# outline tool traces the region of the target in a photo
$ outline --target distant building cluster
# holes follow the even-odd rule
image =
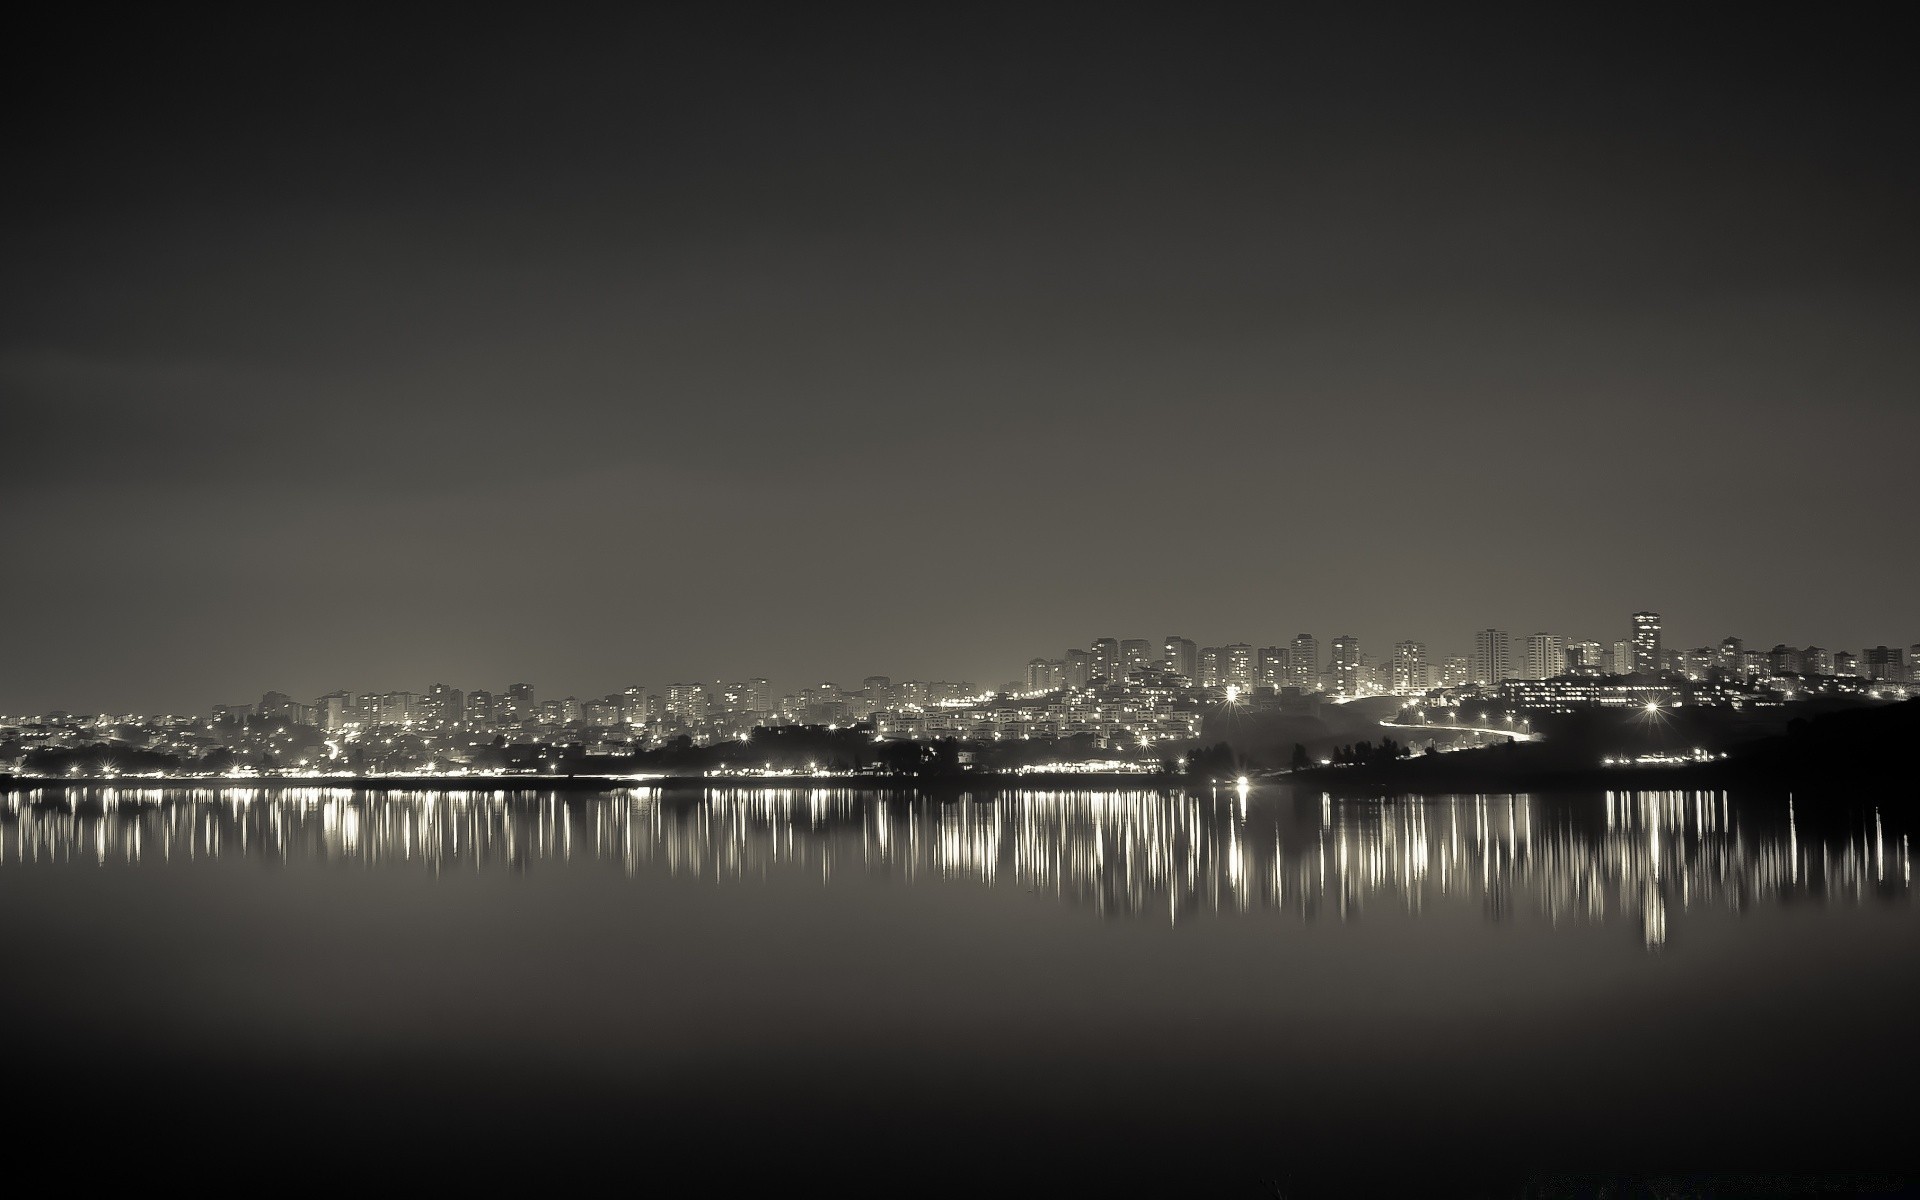
[[[1517,643],[1506,629],[1476,630],[1471,655],[1432,657],[1425,642],[1401,640],[1376,657],[1350,635],[1328,641],[1301,632],[1283,644],[1201,646],[1189,638],[1094,638],[1087,646],[1029,660],[1024,678],[983,690],[968,683],[865,677],[856,689],[824,681],[775,698],[767,679],[675,683],[655,692],[636,685],[597,697],[541,697],[529,682],[469,691],[440,682],[420,691],[334,691],[305,701],[271,690],[254,702],[215,705],[207,716],[45,715],[0,719],[0,770],[38,748],[71,748],[105,741],[182,761],[216,766],[225,754],[296,769],[406,770],[487,760],[507,768],[539,769],[543,758],[557,754],[620,755],[654,748],[745,740],[761,727],[868,728],[877,740],[1076,741],[1083,749],[1153,755],[1196,743],[1209,713],[1316,712],[1319,706],[1384,695],[1441,707],[1477,700],[1517,713],[1698,704],[1762,704],[1821,694],[1897,698],[1920,691],[1920,644],[1846,651],[1815,646],[1751,649],[1737,636],[1691,650],[1666,649],[1660,614],[1638,611],[1614,641],[1533,632]]]

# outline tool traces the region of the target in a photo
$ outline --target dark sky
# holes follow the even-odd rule
[[[0,393],[7,451],[0,483],[0,711],[195,708],[286,692],[534,682],[549,695],[764,673],[782,690],[827,677],[1012,679],[1028,658],[1102,635],[1273,643],[1302,630],[1463,652],[1481,625],[1616,639],[1635,608],[1664,611],[1672,645],[1725,636],[1846,648],[1920,640],[1913,492],[1920,452],[1920,186],[1906,45],[1864,8],[1764,23],[1481,23],[1359,6],[1256,23],[1176,9],[985,20],[961,6],[899,20],[790,11],[487,20],[246,9],[15,28],[0,255]]]

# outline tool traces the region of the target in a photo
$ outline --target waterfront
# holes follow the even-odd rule
[[[1915,1063],[1909,1016],[1919,971],[1908,830],[1869,802],[1812,813],[1724,792],[1450,797],[1348,803],[1273,787],[1247,792],[1008,791],[941,797],[793,788],[488,794],[302,788],[85,787],[0,796],[0,931],[17,981],[4,1002],[10,1065],[57,1112],[143,1114],[117,1137],[165,1145],[173,1109],[252,1141],[269,1130],[408,1130],[404,1145],[433,1146],[437,1170],[582,1165],[580,1145],[634,1144],[684,1170],[752,1145],[776,1167],[839,1146],[843,1184],[928,1186],[1040,1158],[1086,1177],[1189,1169],[1226,1181],[1321,1181],[1377,1171],[1505,1181],[1539,1170],[1888,1169],[1900,1165]]]

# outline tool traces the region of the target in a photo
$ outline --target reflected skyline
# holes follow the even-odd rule
[[[232,859],[485,870],[594,865],[726,883],[764,880],[776,872],[817,877],[824,886],[851,876],[907,882],[962,881],[1041,893],[1114,919],[1182,921],[1228,913],[1285,912],[1301,919],[1359,919],[1371,909],[1419,914],[1435,906],[1478,905],[1488,921],[1545,917],[1553,926],[1630,922],[1650,949],[1664,945],[1685,912],[1797,901],[1861,904],[1876,898],[1912,899],[1909,837],[1888,830],[1878,812],[1812,833],[1792,808],[1743,807],[1725,792],[1607,793],[1594,797],[1463,796],[1360,802],[1270,794],[1045,791],[963,794],[956,801],[825,788],[716,789],[698,797],[641,787],[593,795],[551,792],[359,792],[345,788],[93,788],[27,790],[0,802],[0,866],[91,862],[103,866]]]

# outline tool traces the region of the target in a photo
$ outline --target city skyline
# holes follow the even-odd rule
[[[1287,689],[1346,697],[1377,695],[1413,696],[1433,690],[1585,675],[1686,675],[1853,677],[1906,683],[1920,678],[1920,642],[1861,645],[1858,655],[1845,647],[1747,640],[1731,634],[1692,646],[1668,637],[1662,613],[1644,610],[1630,614],[1627,636],[1609,641],[1538,632],[1520,635],[1493,626],[1474,631],[1470,651],[1457,655],[1415,639],[1402,639],[1378,653],[1350,634],[1326,640],[1306,631],[1263,645],[1235,641],[1209,647],[1178,634],[1156,639],[1096,637],[1055,657],[1030,657],[1023,673],[953,680],[866,672],[857,688],[844,685],[852,675],[806,681],[793,693],[760,674],[687,675],[671,683],[644,685],[631,681],[606,689],[557,688],[524,681],[474,688],[469,674],[453,673],[467,684],[336,685],[320,693],[269,688],[262,696],[317,712],[311,723],[325,724],[324,707],[335,698],[355,710],[405,697],[431,706],[441,693],[476,695],[522,709],[520,720],[563,702],[579,710],[559,720],[596,722],[589,711],[603,704],[619,712],[605,723],[630,722],[625,706],[639,700],[639,721],[664,713],[685,716],[678,693],[726,698],[725,711],[786,715],[799,697],[818,689],[850,696],[918,687],[917,705],[1123,683],[1141,670],[1178,680],[1182,686],[1231,698]],[[7,715],[79,712],[174,715],[184,712],[259,711],[251,702],[210,701],[188,708],[17,708]]]
[[[347,680],[551,678],[590,691],[642,679],[758,673],[796,681],[865,671],[991,679],[1097,630],[1269,645],[1300,629],[1443,648],[1477,627],[1615,640],[1615,614],[1652,604],[1690,645],[1736,632],[1857,647],[1894,636],[1920,590],[1920,564],[1872,517],[1910,509],[1920,306],[1920,178],[1901,146],[1905,64],[1849,24],[1707,35],[1402,15],[1271,13],[1226,32],[1127,16],[975,18],[935,33],[829,14],[766,21],[695,12],[629,15],[567,36],[393,14],[373,38],[350,19],[181,22],[156,12],[81,30],[48,13],[23,29],[25,91],[59,98],[18,131],[13,185],[0,200],[0,374],[12,453],[0,503],[15,534],[0,600],[0,706],[170,707],[276,680],[317,691]]]

